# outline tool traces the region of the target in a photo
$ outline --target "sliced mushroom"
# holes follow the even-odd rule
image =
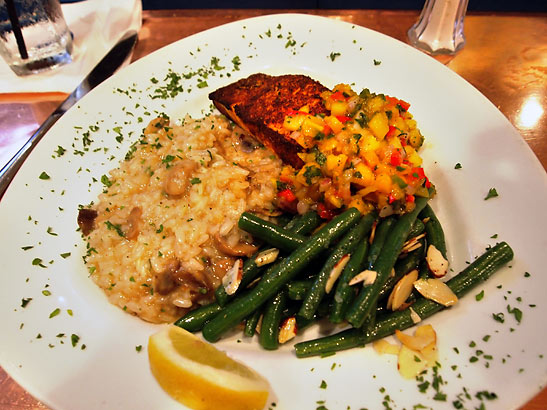
[[[137,238],[140,232],[140,225],[142,214],[142,209],[139,207],[134,207],[131,211],[128,217],[127,222],[127,230],[125,236],[127,239],[132,240]]]
[[[170,168],[166,175],[164,183],[164,190],[167,195],[174,197],[179,197],[185,194],[190,183],[191,177],[198,165],[195,161],[189,159],[185,159],[180,161]]]
[[[165,266],[164,270],[154,276],[154,290],[161,295],[166,295],[173,291],[178,285],[177,277],[178,271],[180,267],[180,260],[172,258]]]
[[[86,236],[94,229],[94,222],[98,215],[97,211],[92,209],[86,208],[81,208],[78,213],[77,222],[83,234]]]
[[[223,253],[227,255],[240,257],[242,256],[246,256],[248,257],[255,253],[258,249],[258,247],[254,245],[243,242],[239,242],[235,245],[230,245],[224,237],[217,233],[214,237],[218,250]]]

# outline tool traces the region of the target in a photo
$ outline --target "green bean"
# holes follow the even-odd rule
[[[262,314],[262,310],[258,309],[252,313],[245,321],[244,331],[243,332],[245,336],[249,337],[253,337],[256,331],[257,326],[259,321]]]
[[[425,219],[427,218],[427,222],[425,222],[425,228],[428,245],[434,245],[441,253],[446,260],[447,256],[447,251],[444,233],[442,227],[431,206],[427,205],[420,213],[420,218]]]
[[[408,236],[407,240],[415,237],[423,233],[425,229],[425,225],[424,224],[420,219],[416,219],[414,223],[413,224]]]
[[[335,217],[291,254],[280,262],[266,274],[262,278],[258,284],[243,297],[227,304],[219,314],[205,325],[202,332],[205,339],[211,342],[217,341],[223,333],[234,327],[244,318],[261,306],[306,267],[309,262],[316,257],[357,222],[360,217],[360,212],[354,208],[350,209]]]
[[[383,246],[396,220],[393,216],[389,216],[379,221],[377,225],[374,234],[374,238],[369,248],[366,263],[366,269],[372,269],[375,262],[380,253]]]
[[[274,247],[286,251],[292,251],[302,244],[307,239],[302,235],[292,233],[276,224],[262,219],[253,214],[244,211],[239,219],[238,224],[239,228],[249,233],[255,237],[263,240]]]
[[[271,299],[265,303],[264,311],[260,331],[259,341],[263,348],[270,350],[274,350],[278,348],[279,342],[279,329],[282,318],[282,315],[287,303],[287,289],[282,289]]]
[[[349,281],[361,271],[369,245],[366,237],[377,217],[375,213],[364,215],[362,222],[365,226],[363,238],[357,246],[350,260],[346,266],[337,282],[331,311],[329,319],[332,323],[342,323],[346,310],[351,303],[355,293],[353,288],[349,286]]]
[[[394,265],[411,228],[417,216],[426,204],[429,199],[424,197],[418,197],[415,202],[415,206],[414,210],[399,217],[391,230],[389,237],[385,242],[380,253],[373,266],[373,270],[377,273],[376,279],[372,285],[362,287],[357,297],[348,309],[346,316],[346,320],[354,327],[361,327],[374,306],[377,302],[380,291],[385,284]]]
[[[309,211],[304,214],[295,217],[283,228],[294,234],[298,234],[306,236],[312,233],[314,229],[318,227],[321,223],[321,219],[316,211]]]
[[[351,255],[354,251],[358,244],[362,241],[366,231],[371,228],[371,218],[367,218],[363,217],[357,225],[350,230],[346,234],[338,243],[330,253],[324,265],[315,278],[312,286],[308,291],[303,301],[300,309],[298,315],[307,319],[311,319],[325,294],[326,294],[326,285],[332,270],[340,261],[346,255]]]
[[[288,290],[288,295],[289,299],[297,301],[303,300],[306,294],[313,284],[313,279],[307,279],[305,280],[296,280],[289,282],[286,286]]]
[[[397,330],[403,330],[415,324],[414,315],[415,313],[422,321],[446,307],[426,298],[419,298],[412,305],[403,310],[389,313],[379,317],[373,329],[367,331],[359,328],[350,328],[339,333],[313,340],[297,343],[295,349],[297,357],[306,357],[330,353],[364,345],[371,342],[392,334]],[[459,299],[476,286],[490,278],[493,274],[512,259],[514,255],[510,246],[504,241],[490,248],[461,272],[446,283]]]
[[[217,314],[221,311],[221,307],[218,303],[214,302],[207,305],[201,306],[187,313],[176,321],[174,324],[190,332],[196,332],[202,329],[205,323],[213,318]]]

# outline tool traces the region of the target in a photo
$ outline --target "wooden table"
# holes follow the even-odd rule
[[[539,159],[543,167],[547,170],[547,13],[532,14],[470,13],[465,20],[466,46],[456,57],[442,61],[450,68],[468,81],[492,101],[518,130]],[[165,45],[198,32],[229,22],[255,16],[283,12],[279,10],[161,10],[143,12],[143,24],[133,58],[136,60]],[[58,93],[40,94],[0,94],[0,150],[5,145],[23,143],[9,139],[9,135],[18,135],[20,139],[27,138],[64,98],[64,94]],[[349,22],[378,31],[407,43],[406,31],[416,20],[419,13],[414,11],[350,10],[305,10],[300,12],[325,16]],[[0,410],[47,409],[45,405],[37,401],[0,369]],[[547,410],[547,387],[522,408],[524,410]]]

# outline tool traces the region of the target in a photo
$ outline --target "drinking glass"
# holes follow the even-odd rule
[[[13,71],[19,76],[23,76],[51,69],[70,62],[73,45],[71,33],[68,29],[58,0],[0,0],[0,53]]]

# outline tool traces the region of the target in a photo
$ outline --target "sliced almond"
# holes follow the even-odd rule
[[[396,336],[401,342],[404,345],[410,349],[417,351],[420,351],[430,344],[432,343],[436,343],[436,335],[433,329],[429,324],[424,326],[420,326],[416,331],[414,336],[404,333],[398,330],[395,331]],[[418,329],[427,327],[427,330],[423,330],[418,333]]]
[[[409,379],[413,379],[422,372],[426,368],[428,363],[426,359],[418,352],[414,351],[403,345],[399,351],[398,360],[397,366],[400,373],[404,378]]]
[[[438,279],[430,278],[432,279],[419,279],[414,282],[414,286],[418,291],[421,294],[426,298],[434,301],[446,307],[454,305],[458,300],[457,296],[453,292],[445,283]]]
[[[414,324],[420,323],[422,319],[421,318],[412,308],[413,307],[409,307],[410,313],[411,318]]]
[[[437,336],[435,331],[432,325],[428,324],[429,325],[424,325],[416,327],[415,336],[420,337],[428,338],[430,339],[432,343],[436,343],[437,339]]]
[[[358,283],[363,282],[363,286],[370,285],[372,285],[375,281],[377,277],[377,273],[376,271],[368,270],[364,270],[355,276],[350,280],[348,284],[352,286]]]
[[[436,346],[436,342],[432,342],[432,343],[423,348],[420,352],[426,361],[428,366],[431,367],[435,366],[438,361],[438,351]]]
[[[258,267],[273,263],[277,258],[279,254],[279,249],[275,248],[271,248],[261,252],[257,255],[255,259],[255,263]]]
[[[388,354],[397,355],[399,354],[400,346],[390,343],[386,340],[385,339],[381,339],[374,342],[373,343],[373,347],[378,354]]]
[[[408,253],[422,246],[419,240],[426,236],[423,232],[422,234],[416,236],[406,241],[403,245],[402,250],[401,248],[401,253]]]
[[[289,317],[284,320],[280,328],[278,339],[279,343],[283,344],[292,339],[296,336],[297,332],[296,317]]]
[[[327,280],[325,287],[325,292],[328,294],[333,288],[334,284],[341,274],[346,265],[350,259],[350,254],[345,254],[334,266],[331,271]]]
[[[237,290],[241,282],[243,270],[243,262],[241,259],[237,259],[232,267],[225,275],[222,280],[223,285],[227,294],[230,295],[234,294]]]
[[[418,277],[418,270],[412,270],[404,276],[397,282],[392,291],[388,300],[388,308],[394,311],[399,309],[408,298],[412,292],[414,283]]]
[[[433,245],[429,245],[427,252],[426,259],[429,269],[436,278],[444,277],[446,275],[448,268],[448,261],[444,257],[440,251]]]

